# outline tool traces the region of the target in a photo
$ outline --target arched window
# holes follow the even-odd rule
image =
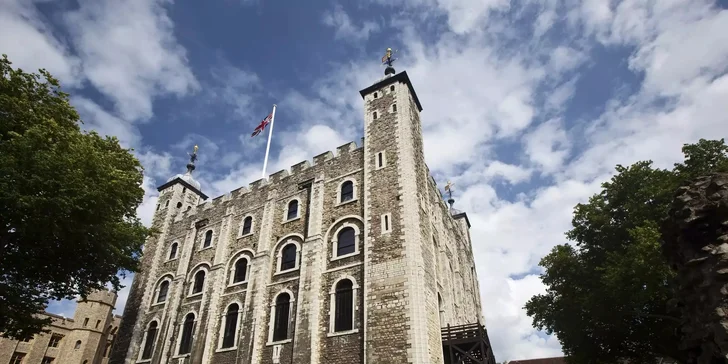
[[[245,258],[241,258],[236,261],[234,268],[233,281],[232,283],[238,283],[246,281],[247,276],[247,272],[248,260]]]
[[[355,243],[356,233],[354,229],[350,227],[346,227],[341,230],[338,235],[337,238],[336,256],[341,256],[354,253],[356,249]]]
[[[397,106],[398,105],[394,104],[392,106],[392,112],[397,112]]]
[[[80,349],[82,343],[79,339],[78,341],[76,341],[74,348],[75,349]]]
[[[274,342],[284,340],[288,338],[288,330],[290,310],[290,295],[284,292],[277,296],[274,308],[273,340]]]
[[[238,304],[233,303],[228,307],[227,312],[225,318],[223,336],[222,344],[222,348],[230,348],[235,346],[235,340],[239,308]]]
[[[298,200],[293,200],[289,202],[287,212],[287,220],[290,220],[295,218],[298,217]]]
[[[208,230],[205,235],[205,239],[203,244],[203,248],[206,248],[211,246],[211,245],[213,234],[212,230]]]
[[[175,242],[170,246],[169,260],[175,259],[177,256],[178,244],[179,243]]]
[[[340,202],[344,202],[352,200],[354,197],[354,192],[353,190],[354,186],[352,181],[345,181],[341,186],[341,197]]]
[[[334,331],[337,332],[348,331],[353,330],[354,324],[353,284],[351,280],[347,279],[343,279],[336,284],[335,291],[335,301],[334,324]]]
[[[163,280],[165,281],[162,281],[159,287],[156,303],[161,303],[166,301],[168,294],[169,286],[170,282],[167,280]]]
[[[147,331],[145,340],[144,347],[141,359],[151,359],[154,347],[156,337],[157,333],[157,321],[152,321],[149,326]]]
[[[197,294],[202,292],[203,290],[205,278],[205,272],[204,270],[200,270],[195,274],[194,279],[193,285],[192,294]]]
[[[183,323],[181,339],[180,338],[179,354],[187,354],[191,352],[193,337],[192,338],[193,333],[195,317],[194,313],[188,313],[185,318]]]
[[[252,227],[252,216],[249,216],[244,219],[242,231],[242,235],[246,235],[250,233],[251,233]]]
[[[283,271],[296,268],[297,247],[295,244],[291,243],[283,247],[281,254],[281,258],[280,271]]]

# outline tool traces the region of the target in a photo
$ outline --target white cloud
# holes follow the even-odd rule
[[[67,87],[80,85],[83,79],[80,74],[80,60],[69,53],[68,47],[53,36],[52,30],[48,28],[41,16],[33,6],[31,2],[19,0],[1,0],[0,5],[0,20],[3,30],[0,34],[0,53],[6,54],[15,67],[19,67],[28,72],[35,72],[39,69],[44,68],[60,81],[62,85]]]
[[[569,142],[565,131],[560,119],[553,119],[541,124],[530,132],[524,137],[525,153],[530,159],[534,163],[539,166],[542,171],[548,174],[562,167],[570,148]]]
[[[126,120],[147,120],[153,115],[152,98],[164,94],[183,96],[196,89],[200,86],[188,66],[185,49],[177,43],[173,33],[173,24],[166,12],[163,1],[132,0],[128,1],[98,0],[81,0],[79,9],[65,14],[65,19],[74,45],[83,62],[84,73],[91,84],[107,97],[114,101],[119,115]]]
[[[371,34],[378,32],[380,28],[378,24],[372,21],[364,21],[361,26],[357,26],[351,19],[340,4],[336,4],[333,10],[325,12],[322,18],[322,22],[326,25],[335,29],[335,39],[339,39],[358,42],[364,41],[369,38]]]

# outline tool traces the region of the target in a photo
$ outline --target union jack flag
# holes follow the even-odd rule
[[[272,118],[272,113],[271,113],[262,120],[261,122],[255,129],[251,136],[252,137],[254,137],[261,133],[270,122]]]

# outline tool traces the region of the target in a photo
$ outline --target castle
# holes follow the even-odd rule
[[[364,137],[360,147],[353,142],[303,162],[209,201],[193,176],[194,156],[186,174],[175,176],[158,188],[160,194],[152,225],[160,232],[146,241],[140,271],[134,279],[110,363],[245,364],[311,363],[372,364],[405,363],[495,363],[485,330],[467,215],[448,208],[425,163],[420,118],[422,107],[406,72],[396,74],[390,65],[382,79],[360,92],[365,104]],[[466,348],[468,340],[481,349]]]
[[[21,341],[13,340],[0,336],[0,364],[107,364],[121,318],[112,314],[117,298],[116,293],[105,291],[96,291],[89,294],[86,298],[78,302],[73,319],[69,319],[49,313],[44,314],[51,319],[51,324],[44,328],[48,332],[35,335],[32,339]]]

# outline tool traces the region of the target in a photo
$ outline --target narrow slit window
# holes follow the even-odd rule
[[[397,106],[398,105],[394,104],[392,106],[392,112],[396,113],[397,111]]]
[[[383,152],[379,152],[378,155],[378,168],[382,168],[383,166]]]
[[[206,248],[211,246],[211,242],[213,237],[213,233],[212,230],[208,230],[205,235],[205,239],[203,244],[203,248]]]
[[[384,216],[385,226],[385,231],[389,231],[389,216],[387,215]]]
[[[376,91],[373,95],[373,96],[375,99],[378,98],[378,94]]]
[[[178,245],[176,242],[172,244],[170,249],[169,260],[175,259],[177,255]]]
[[[234,303],[229,306],[225,318],[225,322],[224,326],[222,348],[231,348],[235,346],[235,337],[238,317],[239,305]]]
[[[377,112],[373,112],[373,119],[375,119],[376,121],[377,117]]]
[[[395,90],[395,86],[393,85],[390,86],[390,91],[394,91]]]
[[[274,316],[273,341],[280,341],[288,338],[288,330],[290,310],[290,297],[288,293],[282,293],[278,295],[274,308],[275,312]]]

